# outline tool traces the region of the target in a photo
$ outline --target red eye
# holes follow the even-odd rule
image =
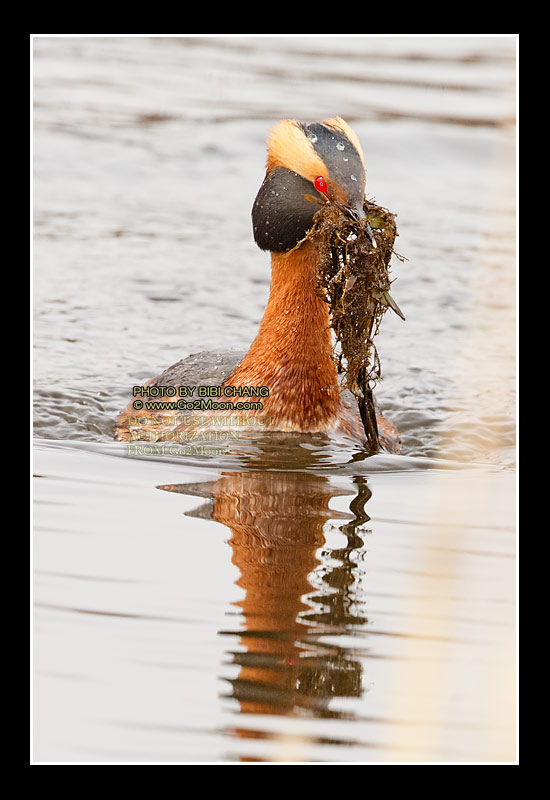
[[[326,180],[321,176],[315,177],[314,185],[317,190],[323,194],[327,194],[328,190]]]

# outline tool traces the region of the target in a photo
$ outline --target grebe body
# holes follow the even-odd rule
[[[260,248],[271,252],[272,275],[269,299],[256,338],[246,353],[196,354],[173,365],[149,383],[150,387],[195,387],[194,400],[198,398],[197,387],[216,385],[223,388],[223,409],[201,415],[205,419],[234,415],[242,399],[242,387],[266,387],[269,395],[261,397],[261,412],[254,412],[250,428],[277,431],[343,433],[363,442],[366,436],[356,402],[351,393],[340,390],[334,357],[328,304],[317,294],[319,251],[314,241],[304,240],[318,208],[314,198],[335,203],[353,219],[362,218],[366,177],[362,150],[355,134],[340,117],[309,125],[292,120],[283,120],[273,128],[269,139],[266,175],[252,208],[254,238]],[[175,412],[172,398],[158,399],[155,412],[144,407],[137,411],[134,397],[119,417],[116,436],[119,440],[162,439],[196,424],[197,413],[190,421],[189,410]],[[380,445],[389,452],[400,452],[399,434],[393,425],[377,413]],[[166,414],[158,414],[161,407],[167,408]],[[242,418],[237,424],[243,430]]]

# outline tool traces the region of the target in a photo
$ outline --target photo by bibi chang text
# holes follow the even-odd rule
[[[210,385],[192,386],[172,386],[148,385],[146,386],[133,386],[133,397],[139,396],[150,398],[171,398],[175,397],[184,398],[190,398],[196,393],[199,398],[214,397],[269,397],[269,388],[266,386],[214,386]]]
[[[182,411],[189,410],[203,411],[228,410],[263,410],[263,404],[259,401],[236,401],[232,400],[218,401],[212,398],[253,398],[260,397],[264,398],[269,396],[269,388],[265,386],[213,386],[209,385],[199,386],[165,386],[149,385],[149,386],[133,386],[133,408],[137,411],[145,409],[149,411],[176,410]],[[152,398],[146,401],[142,398]],[[178,398],[173,401],[169,398]]]

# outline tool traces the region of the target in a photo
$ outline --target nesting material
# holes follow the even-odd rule
[[[343,385],[357,397],[364,426],[371,449],[379,450],[378,435],[372,390],[381,376],[381,366],[374,340],[384,313],[390,308],[404,320],[403,314],[391,296],[390,262],[397,233],[394,214],[371,202],[365,201],[364,208],[366,219],[358,222],[352,220],[334,203],[326,203],[316,214],[308,238],[314,237],[320,249],[318,294],[329,304],[331,319],[337,342],[337,361],[339,373],[343,376]]]

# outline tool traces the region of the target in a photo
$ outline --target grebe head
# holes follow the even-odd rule
[[[357,136],[343,119],[336,117],[319,122],[307,124],[293,120],[282,120],[271,129],[268,141],[266,175],[255,200],[252,211],[254,238],[260,249],[276,252],[285,252],[293,248],[306,234],[313,224],[313,217],[319,207],[316,202],[331,202],[338,206],[355,221],[364,217],[363,208],[366,176],[362,150]]]

